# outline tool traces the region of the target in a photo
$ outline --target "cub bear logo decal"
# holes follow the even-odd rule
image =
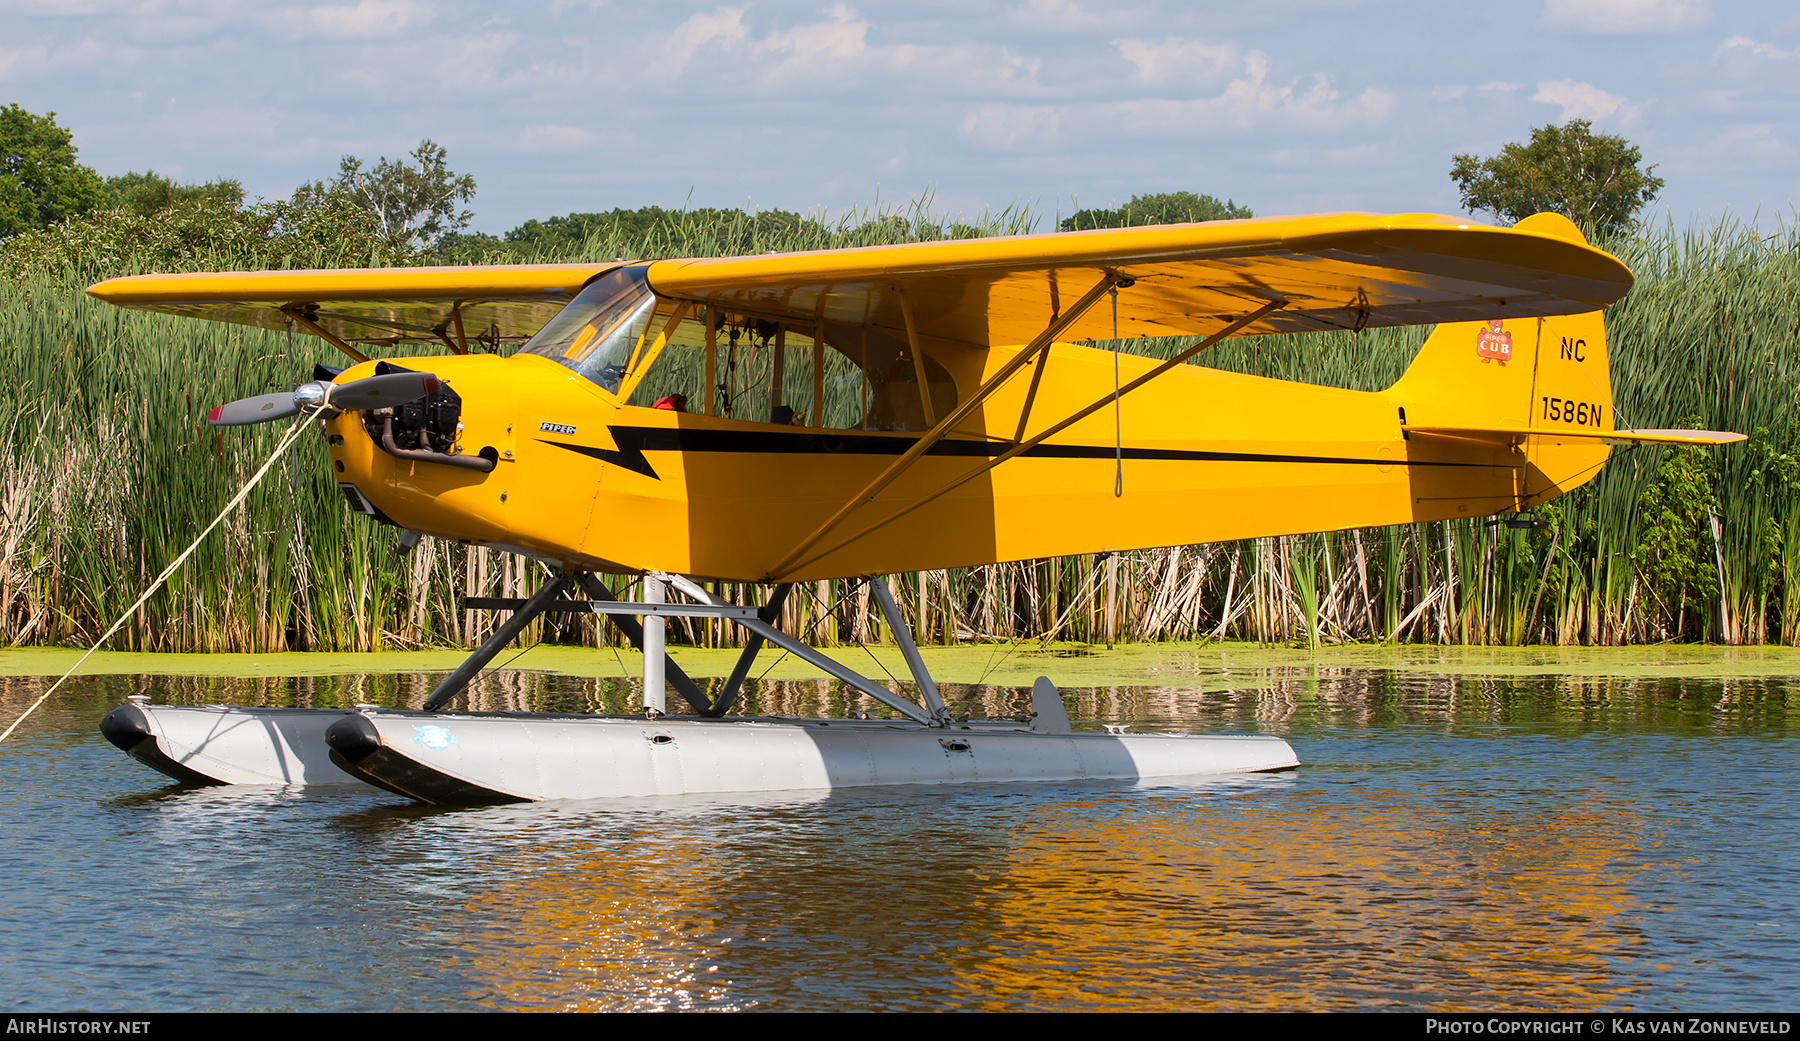
[[[1502,320],[1495,319],[1488,322],[1487,327],[1478,333],[1476,340],[1476,354],[1485,362],[1491,360],[1496,361],[1503,365],[1510,361],[1512,354],[1512,338],[1510,333],[1502,331]]]

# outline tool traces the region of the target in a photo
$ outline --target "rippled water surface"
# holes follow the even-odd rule
[[[1800,817],[1795,796],[1795,694],[1790,681],[1443,677],[1366,669],[1258,677],[1244,689],[1119,688],[1070,692],[1073,715],[1151,729],[1279,733],[1306,764],[1296,774],[1140,786],[1106,783],[871,789],[821,796],[551,804],[464,810],[423,809],[376,790],[176,788],[115,750],[95,730],[99,717],[126,694],[153,687],[161,700],[323,704],[411,698],[427,677],[241,680],[112,677],[85,680],[0,751],[0,1003],[13,1010],[768,1009],[1453,1009],[1772,1010],[1800,1008]],[[486,696],[507,703],[607,708],[627,696],[618,682],[539,676]],[[763,711],[830,707],[824,689],[796,682],[759,691]],[[1026,691],[970,687],[949,693],[991,710],[1029,699]],[[0,680],[0,705],[11,720],[45,681]]]

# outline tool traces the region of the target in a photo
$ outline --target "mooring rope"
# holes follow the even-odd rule
[[[234,510],[242,503],[273,466],[295,442],[313,416],[304,410],[295,423],[282,438],[266,461],[212,521],[174,561],[168,565],[135,602],[87,651],[83,656],[60,677],[0,735],[0,743],[5,740],[104,644],[106,640],[116,633],[187,560],[207,536]]]

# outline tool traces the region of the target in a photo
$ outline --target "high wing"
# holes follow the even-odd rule
[[[1030,340],[1109,272],[1136,282],[1119,293],[1118,330],[1120,337],[1208,334],[1272,301],[1280,308],[1232,333],[1237,336],[1571,314],[1595,310],[1620,298],[1632,284],[1631,271],[1614,257],[1587,245],[1574,225],[1557,215],[1539,214],[1507,230],[1429,214],[1385,216],[1348,213],[1104,230],[733,258],[660,261],[649,266],[649,281],[659,294],[770,316],[905,328],[909,317],[920,335],[978,345],[1020,344]],[[1112,339],[1112,309],[1093,306],[1058,333],[1061,340]]]
[[[1348,213],[967,240],[730,258],[666,260],[649,264],[649,283],[659,294],[769,317],[907,329],[930,339],[975,345],[1024,344],[1108,276],[1135,280],[1119,293],[1118,330],[1124,337],[1208,334],[1271,302],[1278,308],[1233,332],[1233,336],[1567,314],[1593,310],[1619,299],[1632,283],[1628,267],[1588,245],[1565,219],[1541,214],[1507,230],[1429,214],[1385,216]],[[279,329],[294,321],[306,330],[356,345],[440,342],[457,352],[478,341],[494,347],[530,338],[589,280],[617,265],[601,263],[133,276],[100,283],[89,294],[121,306]],[[1058,332],[1061,340],[1111,339],[1112,309],[1094,305]]]
[[[592,278],[617,264],[578,264],[398,268],[142,275],[108,280],[88,289],[91,296],[123,307],[277,329],[296,321],[306,330],[353,344],[440,343],[461,354],[471,342],[486,344],[490,350],[502,343],[518,344],[534,335]]]

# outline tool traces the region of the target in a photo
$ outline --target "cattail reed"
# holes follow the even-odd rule
[[[1637,271],[1638,283],[1606,316],[1616,404],[1621,427],[1689,425],[1754,433],[1750,442],[1721,449],[1618,449],[1595,481],[1537,511],[1549,527],[1521,531],[1473,520],[1030,561],[894,577],[891,585],[923,643],[1021,640],[1095,642],[1228,638],[1314,645],[1352,641],[1620,644],[1674,640],[1791,644],[1800,638],[1800,318],[1800,237],[1790,228],[1769,236],[1727,221],[1707,230],[1654,230],[1608,245]],[[0,286],[0,431],[7,456],[0,477],[0,639],[17,645],[89,642],[195,534],[274,445],[280,425],[214,431],[201,420],[214,403],[301,384],[333,351],[313,337],[128,312],[91,301],[81,291],[93,278],[131,270],[128,257],[105,271],[15,270]],[[163,651],[361,650],[475,644],[493,627],[491,613],[462,609],[465,595],[526,596],[542,578],[534,562],[428,539],[408,558],[395,555],[396,532],[346,512],[317,438],[307,438],[119,637],[115,647]],[[1030,231],[1036,216],[1017,209],[963,223],[938,220],[917,205],[907,213],[859,213],[841,221],[775,225],[748,217],[674,221],[637,243],[596,236],[579,252],[587,259],[782,251]],[[1361,390],[1385,388],[1402,373],[1429,330],[1393,329],[1228,341],[1197,359],[1212,367]],[[885,628],[860,582],[806,583],[791,595],[781,624],[815,643],[886,639]],[[527,638],[586,643],[609,639],[588,617],[560,616],[539,621]],[[716,646],[739,641],[738,632],[703,619],[673,625],[670,640]],[[245,267],[246,258],[225,252],[196,255],[188,267]],[[767,590],[725,583],[721,595],[757,603]],[[1141,340],[1126,349],[1166,357],[1178,342]],[[634,596],[631,577],[610,579],[620,596]]]

